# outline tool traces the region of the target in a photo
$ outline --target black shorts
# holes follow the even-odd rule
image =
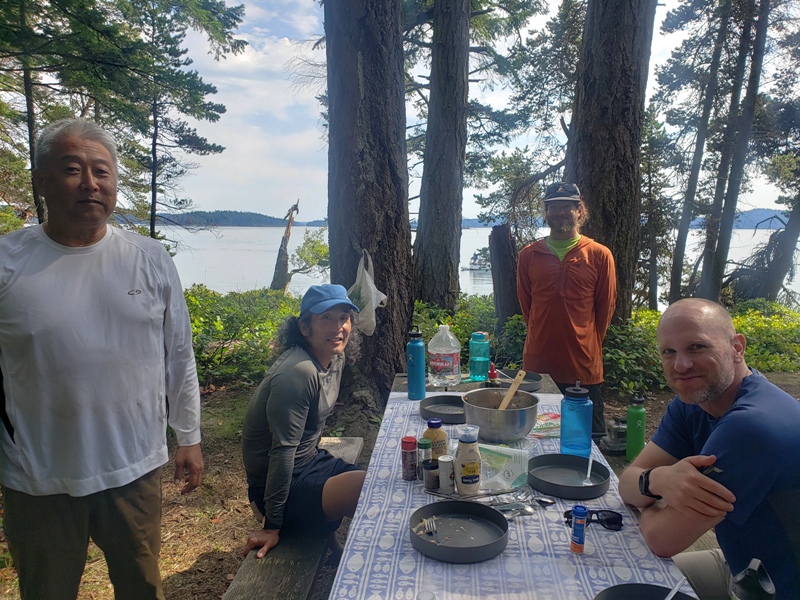
[[[332,455],[326,450],[320,449],[310,463],[301,469],[294,471],[284,511],[284,517],[281,533],[309,531],[318,531],[326,528],[333,532],[340,526],[341,520],[331,522],[327,520],[322,509],[322,494],[325,483],[332,477],[346,472],[361,470],[354,465]],[[264,502],[265,486],[249,486],[248,491],[248,498],[262,514],[266,514]]]

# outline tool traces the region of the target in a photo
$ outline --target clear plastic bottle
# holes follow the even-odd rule
[[[589,457],[591,451],[592,437],[591,433],[592,405],[588,390],[580,387],[579,381],[576,386],[568,388],[561,403],[561,431],[560,439],[561,453]]]
[[[481,460],[478,445],[478,439],[479,427],[472,425],[466,425],[459,429],[459,438],[454,465],[456,490],[459,495],[470,495],[480,492]]]
[[[461,345],[457,338],[451,333],[448,325],[439,325],[438,331],[428,343],[428,353],[430,373],[430,384],[437,387],[452,386],[459,384],[461,379],[460,372],[460,355]]]
[[[488,376],[490,357],[490,345],[487,332],[473,332],[469,344],[469,365],[470,379],[474,381],[486,381]]]

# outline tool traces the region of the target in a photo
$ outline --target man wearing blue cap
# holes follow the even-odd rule
[[[249,404],[242,430],[244,464],[247,473],[248,495],[254,513],[264,526],[249,535],[244,554],[258,548],[257,557],[261,558],[279,542],[280,534],[327,530],[332,534],[345,516],[353,516],[366,472],[317,448],[326,418],[330,415],[337,400],[346,355],[349,363],[356,359],[358,347],[358,336],[351,336],[354,314],[360,310],[349,299],[344,286],[333,284],[311,286],[302,299],[300,316],[288,318],[280,334],[281,353],[257,389]]]

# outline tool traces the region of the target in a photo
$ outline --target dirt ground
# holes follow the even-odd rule
[[[247,533],[257,526],[247,503],[244,474],[240,456],[240,425],[253,388],[232,388],[211,391],[203,395],[203,422],[206,474],[201,489],[183,498],[172,481],[172,473],[165,468],[163,480],[163,500],[161,570],[168,600],[217,600],[222,597],[243,559],[241,551]],[[93,545],[89,549],[87,563],[79,595],[79,600],[111,600],[113,595],[102,553]],[[17,583],[4,538],[0,535],[0,600],[18,598]],[[366,467],[379,423],[361,419],[357,431],[346,427],[342,435],[365,437],[365,446],[360,460],[361,466]],[[647,438],[651,435],[672,396],[668,391],[647,398]],[[335,568],[325,568],[317,578],[312,593],[312,600],[326,600],[336,572]],[[800,398],[800,374],[774,373],[766,376],[795,397]],[[606,397],[606,417],[623,416],[628,406],[628,399]],[[345,543],[348,523],[346,519],[338,534],[340,542]]]

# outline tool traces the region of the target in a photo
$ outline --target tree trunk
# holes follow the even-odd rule
[[[149,234],[151,238],[157,239],[156,226],[157,198],[157,194],[158,186],[157,182],[158,162],[158,141],[160,117],[158,109],[158,100],[154,96],[152,106],[153,129],[151,147],[151,198],[149,220]]]
[[[753,48],[750,71],[742,113],[737,129],[737,135],[720,226],[720,234],[714,258],[710,294],[707,298],[715,299],[719,294],[729,251],[738,200],[755,113],[766,45],[767,32],[769,25],[770,0],[761,0]]]
[[[612,250],[616,262],[618,295],[614,320],[619,322],[631,316],[632,296],[639,253],[639,235],[641,210],[640,161],[645,94],[656,5],[656,0],[589,0],[578,69],[578,82],[568,147],[565,180],[578,184],[589,206],[590,220],[584,232]]]
[[[286,217],[287,225],[279,247],[272,281],[270,287],[271,290],[285,291],[290,283],[292,275],[289,272],[289,260],[288,245],[290,238],[295,213],[299,211],[299,199],[298,202],[291,207]]]
[[[763,294],[766,299],[775,302],[783,286],[784,281],[794,264],[794,257],[797,249],[798,239],[800,239],[800,198],[796,198],[793,206],[789,214],[789,218],[783,231],[780,235],[780,239],[774,260],[770,264],[769,269],[766,275],[763,290]]]
[[[350,287],[355,280],[358,263],[364,249],[368,250],[374,262],[376,287],[388,296],[387,306],[377,311],[377,327],[374,335],[363,339],[361,360],[357,363],[358,376],[345,374],[344,389],[360,376],[386,401],[396,372],[405,371],[405,347],[413,310],[411,244],[408,210],[408,186],[405,144],[405,103],[400,3],[389,0],[329,0],[324,3],[327,63],[328,67],[329,136],[328,215],[332,282]]]
[[[720,152],[720,160],[711,210],[706,225],[706,238],[702,255],[703,263],[697,296],[717,300],[719,293],[719,285],[715,293],[712,274],[714,259],[718,242],[722,209],[737,130],[741,92],[743,86],[745,69],[750,46],[750,37],[756,0],[747,0],[745,18],[740,37],[737,60],[732,84],[730,104]]]
[[[30,164],[32,165],[31,174],[31,187],[38,220],[40,224],[44,222],[46,217],[45,206],[41,196],[38,192],[33,173],[35,166],[36,122],[36,118],[35,107],[33,97],[33,82],[30,69],[24,67],[23,72],[23,81],[26,105],[26,115],[28,138]]]
[[[470,0],[435,0],[433,11],[433,35],[431,58],[430,92],[422,179],[420,193],[420,209],[414,247],[414,278],[416,298],[451,310],[456,307],[459,296],[459,268],[463,180],[467,133],[466,118],[467,114]]]
[[[726,0],[720,5],[719,27],[712,56],[706,88],[702,114],[697,130],[697,135],[686,192],[679,225],[672,265],[668,298],[670,304],[681,298],[682,277],[685,257],[686,245],[691,221],[695,213],[695,197],[701,168],[709,122],[717,90],[718,76],[722,50],[726,40],[731,11],[731,0]]]
[[[515,314],[522,314],[516,290],[517,254],[516,245],[511,235],[509,223],[493,226],[489,238],[489,247],[495,312],[497,319],[495,336],[500,336],[504,329],[506,321]]]

